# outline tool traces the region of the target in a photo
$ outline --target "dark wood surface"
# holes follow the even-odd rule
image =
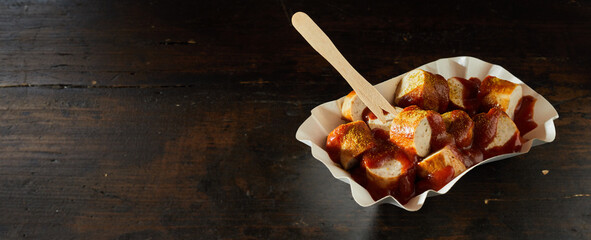
[[[438,3],[402,1],[371,3],[351,3],[347,1],[84,1],[1,1],[0,7],[0,239],[450,239],[591,239],[591,62],[591,7],[589,1],[503,1]],[[351,91],[348,85],[328,63],[314,51],[292,27],[289,19],[296,11],[305,11],[315,20],[362,75],[375,84],[436,59],[463,55],[472,56],[503,66],[549,100],[559,112],[556,142],[534,148],[529,154],[486,165],[470,172],[446,195],[429,199],[419,212],[407,212],[390,204],[363,208],[353,201],[348,185],[333,178],[325,167],[313,158],[308,147],[295,139],[295,132],[316,105],[339,98]]]

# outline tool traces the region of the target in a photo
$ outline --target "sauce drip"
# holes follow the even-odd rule
[[[378,144],[384,144],[384,142],[389,143],[389,133],[381,129],[377,128],[372,130],[372,134],[374,138],[378,141]]]
[[[367,123],[369,120],[373,120],[377,119],[377,118],[374,113],[369,110],[370,109],[366,107],[363,111],[362,114],[362,120]]]
[[[539,125],[535,122],[533,118],[534,114],[534,107],[537,100],[532,96],[528,95],[521,98],[515,110],[514,117],[514,121],[520,132],[521,136],[522,136],[534,129]]]
[[[406,174],[400,177],[398,184],[398,188],[394,190],[394,192],[390,194],[393,195],[401,204],[405,204],[416,195],[415,188],[415,179],[416,175],[415,173],[416,165],[413,165],[413,167],[409,169],[408,169]]]
[[[362,114],[362,120],[367,123],[370,120],[376,120],[377,118],[377,117],[370,109],[366,107],[363,111]],[[383,115],[385,115],[390,114],[387,111],[383,110],[382,109]]]

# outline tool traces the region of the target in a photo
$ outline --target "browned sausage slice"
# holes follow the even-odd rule
[[[413,105],[416,105],[425,110],[433,110],[441,113],[446,111],[449,101],[449,88],[446,80],[440,75],[433,74],[420,69],[416,69],[407,73],[400,82],[397,89],[395,97],[395,104],[400,107],[405,107]]]
[[[513,119],[515,109],[522,96],[522,87],[518,84],[492,76],[488,76],[481,83],[479,96],[480,106],[480,110],[486,112],[495,107],[501,109],[508,115],[510,119]]]
[[[326,149],[331,159],[336,163],[340,163],[345,170],[351,169],[353,167],[358,163],[357,157],[369,149],[377,145],[368,126],[362,120],[349,123],[340,125],[329,134],[327,138]]]

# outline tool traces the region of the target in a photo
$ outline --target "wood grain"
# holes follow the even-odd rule
[[[590,65],[591,7],[585,1],[498,1],[439,3],[408,2],[288,1],[237,2],[231,1],[71,1],[11,0],[0,3],[0,190],[0,239],[469,239],[590,239],[591,214],[591,98]],[[323,165],[312,157],[309,148],[295,139],[295,132],[316,105],[344,96],[351,90],[338,73],[302,39],[289,23],[292,13],[306,11],[320,25],[359,73],[375,84],[438,58],[468,55],[502,66],[549,100],[559,112],[556,142],[534,148],[529,154],[475,168],[446,195],[428,199],[421,211],[411,213],[387,204],[363,209],[353,201],[348,185],[333,178]]]

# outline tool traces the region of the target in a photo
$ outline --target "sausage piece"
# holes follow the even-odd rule
[[[362,120],[362,114],[366,106],[361,100],[355,92],[356,91],[351,91],[344,99],[343,104],[341,108],[341,114],[343,119],[350,121],[357,121]]]
[[[373,148],[376,144],[376,142],[372,135],[371,131],[364,121],[357,121],[341,125],[336,128],[327,136],[326,149],[331,159],[336,163],[340,163],[345,170],[351,169],[353,167],[358,163],[357,157],[369,149]]]
[[[446,111],[449,101],[449,88],[446,80],[440,75],[433,74],[420,69],[416,69],[407,73],[400,82],[396,91],[395,99],[395,103],[397,106],[404,107],[416,105],[425,110],[433,110],[441,113]]]
[[[474,115],[478,109],[478,95],[479,89],[481,82],[478,78],[474,78],[466,79],[458,77],[453,77],[447,80],[449,88],[449,92],[450,106],[456,109],[460,109],[466,111],[470,115]]]
[[[393,119],[390,131],[390,141],[404,150],[408,154],[412,156],[416,155],[422,157],[427,156],[431,148],[432,137],[436,137],[437,132],[440,132],[440,129],[444,130],[445,128],[443,121],[430,121],[430,118],[440,117],[438,113],[428,110],[423,110],[414,105],[404,109]],[[440,124],[437,126],[432,126],[431,123]]]
[[[448,145],[436,152],[430,155],[418,163],[417,168],[418,172],[417,172],[420,177],[425,178],[436,173],[437,172],[442,170],[447,167],[453,167],[453,177],[457,176],[467,169],[464,163],[463,156],[456,147],[452,145]]]
[[[391,194],[395,194],[405,195],[404,192],[407,191],[405,184],[408,182],[414,182],[414,164],[403,151],[394,145],[388,144],[370,150],[363,155],[362,167],[365,168],[366,176],[369,182],[377,188],[378,192],[386,193],[379,195]]]
[[[509,117],[506,113],[499,108],[491,108],[488,113],[481,113],[474,116],[474,143],[478,148],[482,150],[485,159],[496,155],[515,152],[520,150],[521,146],[520,133],[514,122]]]
[[[504,111],[508,115],[510,119],[514,119],[514,112],[517,105],[522,96],[522,87],[518,84],[492,76],[487,76],[482,82],[480,88],[480,92],[478,96],[480,105],[480,111],[486,112],[493,108],[498,108]]]
[[[365,110],[363,116],[363,120],[367,123],[371,130],[380,129],[386,132],[389,132],[392,122],[392,120],[404,109],[399,107],[394,107],[395,111],[392,113],[386,112],[384,111],[385,116],[387,121],[383,122],[376,117],[367,107]]]
[[[461,110],[454,110],[449,112],[442,114],[442,119],[445,124],[447,132],[452,135],[455,141],[456,146],[460,148],[467,148],[471,147],[473,140],[473,135],[474,125],[473,121],[467,113]]]

